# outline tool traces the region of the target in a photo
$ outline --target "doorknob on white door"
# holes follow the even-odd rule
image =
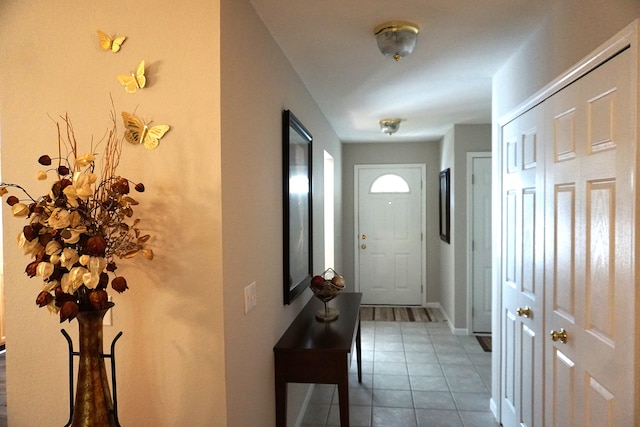
[[[530,307],[526,306],[524,308],[518,307],[516,311],[518,315],[518,316],[523,317],[527,317],[527,318],[531,317],[532,313]]]
[[[562,328],[558,331],[552,330],[550,333],[551,339],[555,342],[559,341],[564,344],[568,343],[567,342],[567,332],[563,329],[565,328]]]
[[[366,244],[362,244],[361,247],[361,249],[366,249]]]

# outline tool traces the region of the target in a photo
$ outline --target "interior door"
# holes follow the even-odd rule
[[[546,209],[547,235],[546,275],[547,279],[547,325],[554,335],[548,338],[546,354],[546,425],[555,427],[586,426],[634,426],[634,363],[633,354],[635,283],[634,268],[634,224],[636,143],[632,126],[630,55],[628,51],[618,55],[550,99],[548,123],[553,136],[547,155]]]
[[[422,240],[424,222],[422,177],[424,173],[424,167],[419,165],[391,165],[387,166],[356,167],[358,201],[356,217],[357,243],[357,252],[356,261],[358,288],[363,294],[363,304],[400,305],[421,305],[423,276],[422,267],[424,258]]]
[[[472,316],[472,333],[491,333],[492,301],[492,272],[491,239],[491,192],[492,180],[491,153],[481,154],[470,154],[470,163],[471,183],[469,187],[471,193],[469,210],[471,242],[471,270]]]
[[[544,192],[544,136],[540,127],[541,109],[535,108],[525,113],[503,127],[502,132],[502,231],[501,256],[502,260],[501,282],[503,302],[500,319],[502,323],[501,386],[501,421],[505,427],[543,426],[543,352],[544,336],[543,329],[544,275],[544,212],[543,208]]]

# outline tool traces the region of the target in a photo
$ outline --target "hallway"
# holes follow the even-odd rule
[[[350,415],[352,427],[498,427],[489,409],[491,370],[491,353],[484,351],[474,336],[453,336],[445,322],[402,322],[362,321],[362,357],[363,379],[362,384],[358,384],[355,357],[352,362],[350,382]],[[316,385],[301,427],[330,427],[339,426],[339,410],[337,389],[332,385]]]

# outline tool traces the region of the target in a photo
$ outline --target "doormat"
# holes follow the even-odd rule
[[[491,352],[492,350],[492,343],[491,336],[484,336],[476,335],[476,337],[480,345],[486,353],[487,352]]]
[[[436,321],[437,317],[433,313],[431,308],[420,307],[380,306],[362,306],[360,312],[362,322],[363,321],[389,321],[412,322],[431,322]]]

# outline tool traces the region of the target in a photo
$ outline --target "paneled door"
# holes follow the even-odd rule
[[[546,153],[546,324],[550,334],[547,341],[545,369],[547,386],[545,420],[548,427],[617,426],[633,426],[634,400],[634,315],[635,298],[634,253],[635,177],[636,147],[631,93],[630,52],[624,51],[548,100],[546,124],[552,137]]]
[[[363,303],[368,304],[399,305],[421,305],[424,261],[423,244],[424,205],[423,186],[424,165],[389,165],[387,166],[356,166],[357,188],[356,195],[358,199],[356,216],[357,244],[356,253],[357,287],[363,294]]]
[[[501,255],[502,261],[501,282],[503,303],[500,315],[502,332],[501,413],[502,424],[506,427],[523,427],[542,426],[543,396],[543,348],[544,334],[543,330],[544,272],[543,268],[544,228],[543,192],[544,186],[544,137],[540,123],[540,109],[532,109],[504,126],[502,130],[502,234]]]
[[[491,188],[492,180],[491,153],[468,153],[467,162],[468,174],[470,174],[468,210],[471,245],[469,249],[470,264],[469,269],[471,301],[471,333],[491,333],[492,301],[492,269],[491,222],[492,218],[491,211]]]

